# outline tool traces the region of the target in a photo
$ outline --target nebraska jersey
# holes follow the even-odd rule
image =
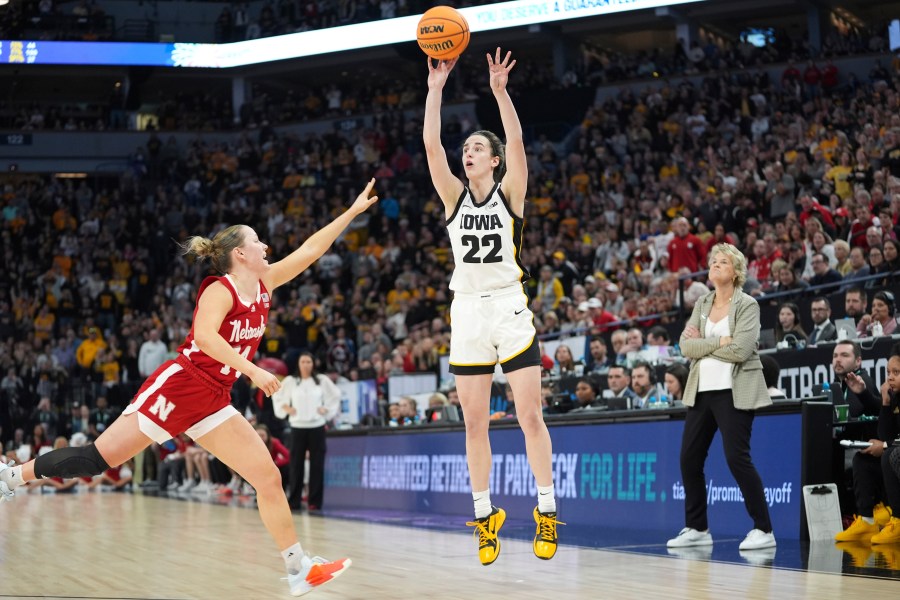
[[[455,266],[449,287],[455,292],[474,293],[502,289],[528,279],[529,274],[520,261],[521,248],[524,219],[514,215],[500,188],[500,183],[496,183],[482,203],[476,203],[469,188],[465,187],[453,213],[447,221],[447,225]]]
[[[198,304],[194,312],[194,320],[199,306],[199,299],[207,287],[218,280],[231,292],[233,300],[232,308],[228,312],[219,329],[219,334],[240,354],[251,361],[254,356],[265,332],[270,304],[269,296],[262,282],[258,282],[258,289],[254,301],[248,303],[241,299],[234,283],[229,275],[219,277],[210,276],[203,281],[197,296]],[[203,353],[196,344],[192,327],[183,344],[179,347],[178,352],[203,372],[229,389],[241,373]]]

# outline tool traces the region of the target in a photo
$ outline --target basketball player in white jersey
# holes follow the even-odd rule
[[[529,275],[519,261],[523,234],[527,168],[521,125],[506,87],[509,74],[516,62],[508,51],[503,59],[499,47],[495,56],[487,55],[491,89],[497,101],[506,138],[505,147],[496,134],[482,130],[468,136],[461,151],[467,185],[451,172],[440,138],[442,90],[457,60],[440,61],[436,67],[430,58],[423,136],[432,182],[444,205],[455,265],[450,285],[452,292],[450,370],[454,375],[465,419],[467,457],[476,517],[471,523],[479,540],[479,557],[484,566],[495,562],[500,550],[498,532],[505,520],[505,511],[492,505],[488,491],[492,459],[488,433],[490,389],[498,360],[513,390],[518,421],[525,436],[527,456],[538,488],[538,505],[533,514],[537,527],[533,548],[537,557],[552,559],[557,549],[557,516],[553,483],[550,436],[542,417],[540,355],[531,311],[522,283]]]

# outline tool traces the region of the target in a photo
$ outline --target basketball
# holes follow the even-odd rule
[[[450,60],[459,56],[467,47],[470,37],[469,26],[464,16],[454,8],[447,6],[436,6],[425,12],[418,23],[417,34],[417,41],[419,46],[425,54],[432,58],[442,60]]]

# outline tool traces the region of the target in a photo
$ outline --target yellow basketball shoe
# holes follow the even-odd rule
[[[873,517],[876,524],[880,527],[884,527],[889,523],[892,513],[890,507],[885,506],[884,503],[879,502],[873,509]]]
[[[875,548],[874,551],[880,560],[876,561],[881,563],[886,568],[893,571],[897,571],[900,570],[900,548],[895,544],[891,544],[889,545],[880,545]]]
[[[862,519],[864,518],[858,515],[851,525],[845,530],[837,533],[834,538],[836,542],[842,542],[857,541],[868,542],[870,538],[879,532],[879,526],[875,523],[869,524]]]
[[[552,559],[556,552],[558,543],[557,530],[557,525],[565,525],[565,523],[558,521],[556,512],[550,513],[541,513],[536,506],[533,513],[534,519],[537,525],[533,545],[533,549],[536,556],[541,559],[546,560]]]
[[[900,543],[900,518],[895,517],[891,517],[889,523],[878,533],[871,537],[871,544],[889,544]]]
[[[498,534],[505,521],[506,515],[505,510],[493,506],[493,510],[489,516],[466,523],[467,526],[475,527],[474,534],[478,539],[479,545],[478,550],[480,562],[486,566],[491,564],[498,558],[500,551],[500,542]]]
[[[855,541],[847,541],[845,542],[836,542],[835,547],[839,549],[845,554],[849,556],[851,565],[855,567],[866,567],[872,554],[872,548],[867,542]]]

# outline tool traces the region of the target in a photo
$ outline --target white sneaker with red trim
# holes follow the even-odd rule
[[[292,596],[301,596],[337,578],[351,566],[352,561],[348,558],[330,561],[317,556],[312,558],[304,556],[301,562],[303,569],[295,575],[288,575],[288,581]]]

